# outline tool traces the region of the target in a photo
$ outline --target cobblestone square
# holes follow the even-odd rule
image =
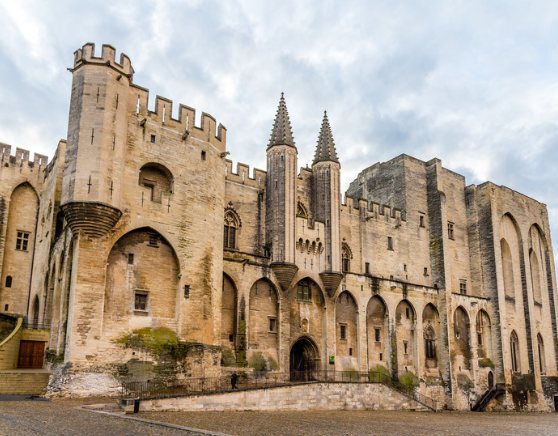
[[[295,412],[150,412],[127,416],[95,412],[83,409],[85,405],[106,403],[110,406],[104,410],[118,413],[114,400],[96,400],[37,401],[0,401],[0,435],[12,436],[45,435],[51,436],[68,435],[84,436],[103,435],[111,436],[146,435],[161,435],[166,436],[215,434],[241,436],[264,435],[272,436],[307,435],[333,436],[360,435],[450,435],[454,436],[475,435],[508,435],[513,436],[546,435],[558,435],[558,414],[486,414],[449,413],[352,411]],[[184,428],[200,429],[204,432],[189,431]],[[182,429],[172,427],[174,424]]]

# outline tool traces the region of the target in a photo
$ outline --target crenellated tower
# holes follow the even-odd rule
[[[267,163],[266,236],[267,244],[271,251],[272,267],[283,289],[287,289],[298,269],[295,264],[295,239],[297,160],[297,153],[287,109],[283,93],[282,92],[267,152]]]
[[[134,72],[129,59],[125,54],[121,54],[119,64],[115,60],[115,49],[109,45],[103,45],[101,57],[95,57],[95,44],[88,43],[74,53],[74,65],[71,71],[73,75],[68,131],[61,206],[67,221],[74,232],[81,230],[90,237],[99,237],[104,235],[114,226],[121,216],[121,182],[127,133],[127,111],[129,102],[130,86]]]
[[[333,296],[342,278],[341,267],[340,211],[340,164],[338,159],[332,134],[326,111],[324,116],[319,136],[315,155],[312,166],[313,202],[314,216],[324,223],[325,231],[324,240],[325,252],[325,266],[320,275],[328,293]]]

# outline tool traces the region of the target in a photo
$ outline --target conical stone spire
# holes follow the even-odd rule
[[[286,145],[295,147],[295,144],[287,109],[283,93],[282,92],[276,116],[269,143],[268,148],[277,145]]]
[[[331,161],[339,163],[331,130],[327,116],[327,111],[324,111],[324,116],[319,136],[315,155],[314,159],[313,164],[324,161]]]

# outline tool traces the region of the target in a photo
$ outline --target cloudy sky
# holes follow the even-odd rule
[[[282,0],[164,1],[55,1],[0,0],[0,141],[52,156],[58,140],[66,136],[70,92],[73,52],[87,42],[108,44],[129,55],[136,72],[133,82],[150,89],[150,109],[157,94],[187,105],[211,114],[227,127],[227,144],[234,161],[265,169],[265,151],[281,91],[285,92],[301,166],[311,162],[323,114],[327,110],[341,163],[344,189],[364,167],[405,153],[423,160],[439,157],[445,167],[465,175],[469,185],[491,180],[547,203],[555,236],[558,227],[558,131],[558,4],[557,0],[379,1]]]

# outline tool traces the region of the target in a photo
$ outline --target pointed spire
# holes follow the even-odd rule
[[[286,105],[283,92],[282,92],[276,116],[269,143],[268,148],[275,145],[287,145],[295,147],[294,139]]]
[[[313,164],[323,161],[331,161],[339,163],[331,130],[327,116],[327,111],[324,111],[324,116],[319,136],[315,155],[314,159]]]

